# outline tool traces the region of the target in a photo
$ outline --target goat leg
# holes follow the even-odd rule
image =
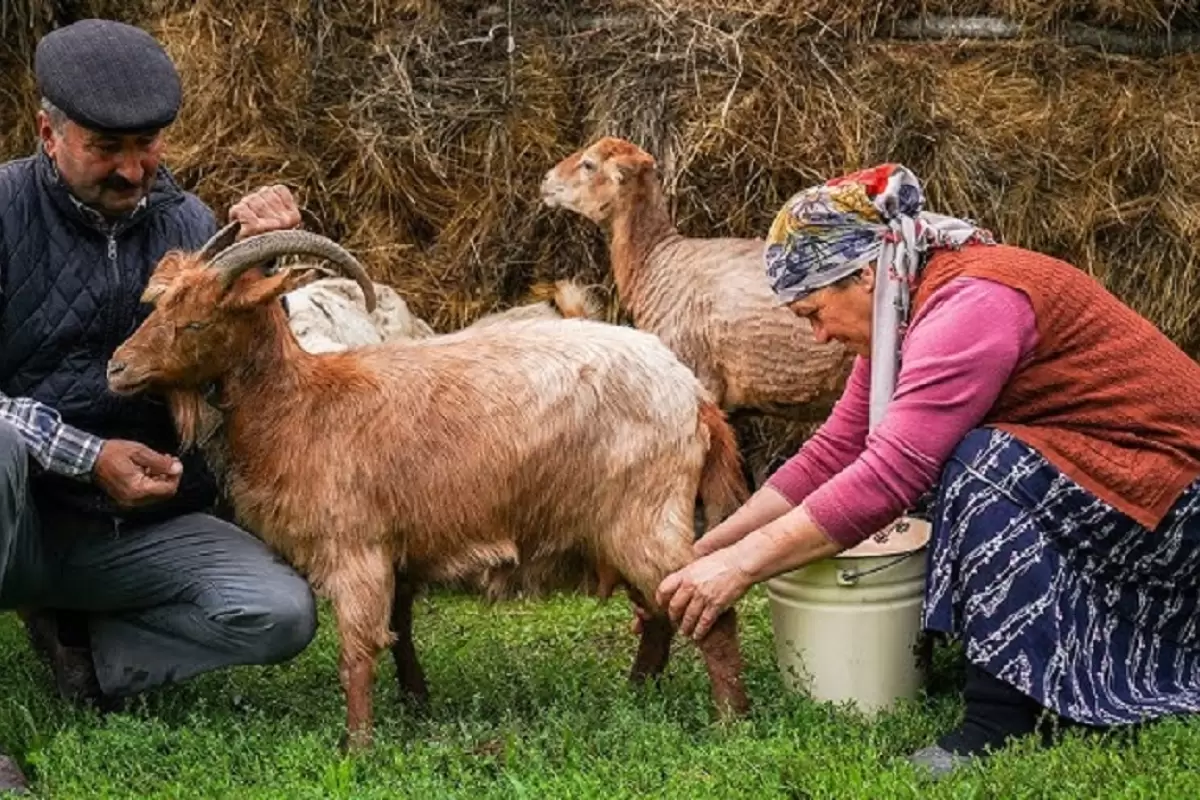
[[[655,678],[661,675],[665,669],[669,659],[671,641],[674,634],[674,629],[668,618],[658,614],[642,619],[639,647],[629,675],[630,681],[636,685],[643,685],[648,678]],[[645,612],[646,606],[638,592],[630,591],[631,599]]]
[[[346,724],[340,747],[344,751],[357,751],[367,749],[371,744],[373,724],[372,717],[372,692],[374,672],[374,658],[369,655],[344,648],[341,656],[339,672],[345,696],[346,706]]]
[[[697,644],[702,653],[710,680],[713,700],[719,715],[724,718],[743,716],[749,712],[749,700],[742,682],[743,664],[737,634],[736,611],[729,609],[721,614],[707,634]]]
[[[339,672],[346,700],[346,726],[343,750],[360,750],[370,746],[372,735],[372,694],[375,665],[380,653],[393,643],[388,624],[395,592],[393,566],[384,552],[351,553],[343,558],[342,567],[334,577],[330,592],[341,645]]]
[[[391,630],[395,637],[391,650],[394,659],[399,692],[402,702],[414,709],[422,710],[428,707],[429,695],[425,677],[416,653],[412,636],[412,610],[417,587],[401,573],[397,572],[391,619]]]

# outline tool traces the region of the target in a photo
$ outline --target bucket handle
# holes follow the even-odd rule
[[[899,556],[892,560],[883,564],[865,570],[843,569],[839,569],[837,575],[837,581],[840,586],[851,586],[857,584],[859,578],[864,577],[894,566],[913,556],[920,551],[914,550]]]

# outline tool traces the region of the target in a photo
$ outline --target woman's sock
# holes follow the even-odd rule
[[[957,728],[938,739],[938,745],[948,751],[961,755],[982,755],[989,749],[1000,749],[1011,739],[1035,733],[1044,710],[1039,704],[1015,688],[972,663],[967,665],[966,672],[966,683],[963,694],[966,707],[963,721]]]

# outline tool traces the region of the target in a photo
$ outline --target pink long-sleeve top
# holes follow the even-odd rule
[[[1032,352],[1038,338],[1031,302],[1023,293],[987,279],[957,278],[933,293],[912,320],[901,346],[901,366],[894,395],[876,429],[868,435],[870,363],[861,357],[856,360],[843,393],[824,425],[766,483],[795,505],[802,503],[827,536],[846,547],[853,547],[893,521],[936,483],[942,466],[965,435],[980,424],[1014,371]]]

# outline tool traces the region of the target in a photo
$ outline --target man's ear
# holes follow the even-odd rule
[[[251,270],[241,276],[229,290],[221,304],[225,307],[235,309],[245,309],[266,303],[315,281],[330,275],[326,270],[309,266],[297,268],[285,268],[270,274],[265,274],[259,269]]]

